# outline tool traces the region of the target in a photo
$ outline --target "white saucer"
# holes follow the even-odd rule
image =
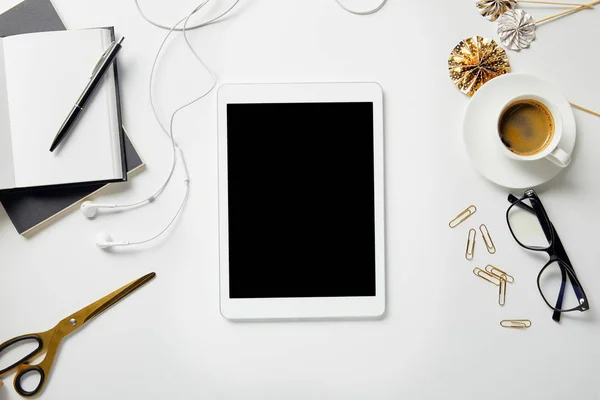
[[[465,113],[463,124],[464,140],[467,152],[475,169],[489,180],[497,184],[508,188],[517,189],[533,188],[549,181],[561,172],[562,168],[545,159],[534,161],[520,161],[512,159],[503,154],[497,143],[497,118],[503,106],[514,97],[525,94],[534,94],[547,99],[559,109],[563,122],[563,136],[559,145],[566,153],[571,154],[574,148],[576,139],[576,124],[574,114],[569,102],[553,84],[531,75],[510,73],[494,79],[487,83],[477,91],[470,101]]]

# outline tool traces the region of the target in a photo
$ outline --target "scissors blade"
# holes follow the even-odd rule
[[[134,292],[155,277],[156,273],[152,272],[128,284],[100,299],[68,317],[64,321],[70,323],[75,328],[83,325]]]

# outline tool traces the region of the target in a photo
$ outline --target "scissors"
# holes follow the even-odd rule
[[[18,361],[0,371],[0,378],[17,368],[13,384],[15,390],[23,397],[32,397],[38,395],[45,385],[59,346],[63,338],[84,325],[92,319],[132,293],[156,276],[156,273],[150,273],[115,291],[60,321],[55,327],[45,332],[19,336],[7,341],[0,345],[0,355],[10,347],[20,342],[29,341],[37,341],[37,348]],[[38,374],[39,382],[33,390],[29,391],[24,389],[21,384],[24,377],[30,374]],[[44,354],[46,354],[43,360],[34,366],[29,363]]]

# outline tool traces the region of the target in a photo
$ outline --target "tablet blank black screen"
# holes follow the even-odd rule
[[[272,103],[266,104],[227,104],[227,116],[230,298],[280,298],[303,297],[375,296],[375,229],[374,204],[373,103]]]

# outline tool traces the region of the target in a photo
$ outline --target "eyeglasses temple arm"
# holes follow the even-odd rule
[[[561,268],[561,285],[555,308],[559,310],[562,308],[562,303],[563,301],[566,282],[566,272],[564,268]],[[560,318],[561,314],[560,311],[554,310],[553,314],[552,319],[557,322],[560,322]]]
[[[573,267],[563,261],[563,262],[566,266],[569,277],[574,291],[577,297],[578,301],[583,299],[587,304],[587,298],[584,292],[580,282],[574,271]]]
[[[585,303],[579,303],[581,304],[585,304],[589,307],[586,303],[587,303],[587,299],[584,293],[580,283],[573,270],[570,266],[563,261],[565,267],[561,269],[562,280],[558,298],[556,304],[556,308],[559,309],[562,307],[562,301],[564,297],[564,293],[566,282],[566,278],[567,272],[570,276],[570,279],[572,287],[579,302],[582,298]],[[561,311],[554,311],[552,319],[557,322],[561,321],[560,320]]]

